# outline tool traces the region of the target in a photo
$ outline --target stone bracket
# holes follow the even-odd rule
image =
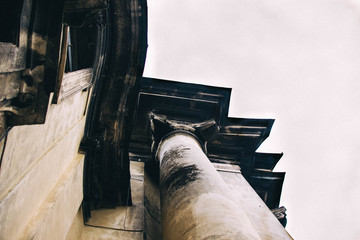
[[[272,209],[271,210],[271,211],[283,226],[284,227],[286,226],[287,222],[287,216],[286,211],[287,209],[283,206],[278,208]]]

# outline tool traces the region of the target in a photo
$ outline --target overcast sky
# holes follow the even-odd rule
[[[278,164],[275,171],[287,171],[282,194],[281,204],[287,208],[288,220],[287,230],[296,239],[316,240],[323,239],[360,239],[360,167],[359,163],[360,135],[360,3],[355,0],[214,0],[148,0],[149,22],[149,46],[144,76],[233,88],[230,106],[230,116],[237,117],[276,118],[271,134],[258,151],[269,152],[284,152],[284,156]]]

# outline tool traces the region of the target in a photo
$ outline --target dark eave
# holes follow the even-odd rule
[[[285,176],[285,172],[279,172],[259,171],[254,171],[247,179],[250,184],[254,189],[267,205],[271,209],[279,207],[280,198],[283,184]]]
[[[130,150],[135,158],[149,159],[150,153],[151,138],[149,128],[149,116],[150,112],[165,116],[170,120],[176,120],[185,121],[190,123],[211,120],[215,120],[220,129],[219,133],[216,138],[207,144],[208,155],[209,159],[215,162],[228,162],[239,164],[243,161],[252,161],[252,158],[244,158],[244,156],[254,152],[269,135],[274,121],[273,119],[228,118],[228,112],[231,92],[230,88],[215,87],[197,84],[186,83],[150,78],[143,78],[138,99],[138,105],[137,118],[131,139]]]
[[[262,153],[256,152],[255,155],[254,168],[256,169],[273,170],[277,163],[281,158],[283,155],[283,153]]]

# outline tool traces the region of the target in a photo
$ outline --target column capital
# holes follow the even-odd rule
[[[199,143],[202,147],[203,150],[206,154],[206,146],[207,142],[215,138],[219,131],[219,128],[214,120],[209,120],[197,123],[193,123],[184,121],[170,120],[166,116],[157,114],[151,112],[149,115],[150,119],[151,126],[152,140],[152,145],[151,149],[153,156],[156,152],[159,144],[163,139],[175,133],[180,132],[186,133],[193,136]]]

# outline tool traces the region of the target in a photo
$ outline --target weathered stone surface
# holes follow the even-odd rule
[[[9,134],[0,173],[0,239],[15,239],[19,237],[35,216],[37,216],[43,207],[50,195],[78,154],[78,147],[83,134],[85,119],[83,114],[86,106],[87,92],[79,92],[59,105],[49,105],[50,113],[46,122],[44,125],[37,125],[14,127]],[[70,225],[79,207],[79,201],[72,201],[76,206],[71,218],[63,222]],[[82,187],[78,187],[75,191],[74,197],[79,196],[82,198]],[[79,186],[78,183],[82,184],[82,176],[74,187]],[[56,221],[52,224],[57,225]]]
[[[131,161],[130,164],[130,168],[131,178],[134,179],[143,179],[144,177],[144,162]]]
[[[34,217],[33,217],[25,230],[19,239],[39,239],[37,240],[47,239],[62,240],[66,238],[78,211],[83,197],[82,191],[83,187],[82,183],[83,177],[83,165],[84,155],[78,155],[64,172],[64,173],[45,201],[44,201]]]
[[[125,227],[126,212],[127,208],[128,207],[118,207],[114,209],[110,208],[111,209],[99,209],[91,211],[91,218],[85,223],[90,226],[104,227],[116,229],[121,229]]]
[[[111,229],[107,229],[88,226],[85,226],[82,240],[105,240],[103,239],[110,240],[116,240],[120,239],[133,240],[143,240],[143,236],[142,232],[121,231]]]
[[[0,101],[2,101],[5,99],[7,99],[8,100],[16,97],[19,91],[21,78],[21,73],[19,70],[18,72],[6,73],[0,74],[0,87],[1,85],[0,92]]]
[[[82,136],[84,123],[84,111],[86,106],[87,92],[79,92],[72,97],[65,100],[60,104],[56,105],[49,105],[48,115],[45,124],[41,125],[22,126],[14,127],[9,133],[6,149],[1,166],[0,177],[0,199],[12,187],[23,178],[26,173],[30,171],[33,166],[51,149],[67,134],[73,134],[73,143],[66,151],[72,151],[68,158],[72,159],[77,153],[78,146]],[[75,128],[77,132],[70,132]]]
[[[250,185],[240,173],[220,171],[218,171],[221,176],[227,185],[230,191],[232,199],[236,200],[237,205],[242,206],[244,211],[249,218],[257,233],[261,239],[292,239],[285,229],[266,205]]]
[[[160,161],[161,214],[163,234],[163,239],[257,239],[261,239],[255,230],[243,209],[244,206],[239,206],[231,197],[230,191],[225,183],[203,152],[201,147],[195,138],[186,133],[176,133],[163,140],[158,149],[158,157]],[[180,169],[186,169],[185,172]]]
[[[83,217],[82,208],[80,207],[71,225],[71,227],[66,237],[66,240],[78,240],[82,239],[82,237],[84,226]]]
[[[108,15],[111,28],[108,35],[111,39],[107,49],[108,49],[106,69],[101,87],[97,93],[93,116],[89,122],[88,137],[95,138],[101,136],[102,140],[101,151],[88,159],[89,165],[94,166],[87,170],[89,177],[85,184],[89,186],[89,191],[85,192],[86,202],[83,209],[86,216],[90,215],[90,210],[105,207],[111,207],[122,206],[131,204],[128,188],[130,180],[128,148],[136,112],[138,92],[144,66],[147,46],[146,28],[147,16],[146,12],[147,8],[146,1],[121,1],[109,1]],[[91,184],[92,179],[96,179],[97,184]]]
[[[160,196],[160,192],[159,187],[149,175],[147,171],[145,171],[144,180],[144,236],[146,236],[146,239],[153,240],[161,240],[161,215]]]
[[[133,206],[128,206],[118,207],[114,209],[99,209],[91,211],[91,218],[86,222],[87,227],[84,230],[83,239],[87,239],[91,231],[91,235],[90,239],[103,239],[106,235],[106,239],[112,239],[120,236],[130,240],[136,239],[140,236],[142,237],[144,215],[143,211],[144,202],[143,175],[144,171],[143,169],[144,163],[131,161],[130,163],[131,179],[131,186]],[[129,234],[129,232],[133,232],[135,234]],[[102,230],[97,230],[102,227]],[[120,233],[113,232],[115,231]]]

